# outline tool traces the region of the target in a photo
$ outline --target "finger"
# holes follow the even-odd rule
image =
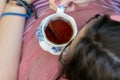
[[[56,11],[58,9],[56,8],[51,5],[49,5],[50,8]]]
[[[89,3],[90,1],[94,1],[92,0],[75,0],[72,2],[77,3]]]
[[[56,10],[57,10],[57,5],[55,3],[56,0],[49,0],[50,6],[51,9]]]
[[[76,5],[84,7],[88,5],[90,2],[95,1],[93,0],[75,0],[73,1]]]
[[[71,4],[70,6],[67,6],[65,12],[71,12],[75,10],[75,4]]]
[[[80,7],[84,7],[88,5],[90,3],[78,3],[80,4],[75,4]]]
[[[67,6],[70,2],[71,4],[72,0],[61,0],[60,6],[61,5]]]

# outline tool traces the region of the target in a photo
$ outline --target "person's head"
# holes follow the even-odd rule
[[[98,19],[100,20],[94,19],[89,22],[89,23],[84,26],[70,45],[69,51],[66,55],[66,56],[63,60],[63,64],[61,70],[60,77],[63,76],[64,76],[68,79],[66,80],[120,80],[120,22],[115,21],[110,19],[109,16],[105,15],[101,18]]]

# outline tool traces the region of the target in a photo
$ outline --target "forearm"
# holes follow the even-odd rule
[[[25,22],[25,18],[24,17],[16,16],[12,16],[8,15],[10,16],[5,16],[1,18],[0,25],[0,80],[17,80],[17,75],[19,63],[21,50],[22,39],[24,27]],[[18,5],[18,7],[10,5],[7,5],[5,9],[5,12],[14,12],[21,13],[25,14],[26,12],[24,8],[23,7],[19,7]]]
[[[0,17],[5,7],[6,1],[7,0],[0,0]]]

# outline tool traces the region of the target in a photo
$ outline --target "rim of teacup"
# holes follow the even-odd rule
[[[43,23],[42,23],[42,33],[43,33],[44,39],[48,44],[55,46],[55,47],[62,47],[68,44],[70,41],[73,40],[77,34],[78,31],[77,29],[77,25],[74,19],[70,16],[66,14],[63,13],[57,13],[50,15],[44,19]],[[61,16],[65,16],[70,19],[69,20],[67,19],[71,23],[72,26],[72,28],[75,28],[73,29],[74,32],[73,33],[72,37],[71,37],[71,39],[67,42],[62,44],[56,44],[52,42],[47,37],[45,33],[45,31],[44,31],[48,22],[50,21],[51,19],[49,19],[50,17],[56,16],[56,18],[59,18],[59,17],[64,18],[64,17]],[[44,22],[44,21],[46,21]],[[73,26],[75,26],[73,27]],[[66,18],[65,18],[66,19]],[[72,22],[72,23],[71,23]],[[44,27],[43,27],[44,26]]]

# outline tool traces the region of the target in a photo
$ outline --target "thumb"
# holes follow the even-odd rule
[[[61,5],[62,5],[66,6],[72,2],[72,0],[61,0],[60,6]]]
[[[87,6],[89,3],[93,1],[94,0],[74,0],[73,2],[77,5],[83,7]]]
[[[73,4],[69,5],[71,6],[66,6],[65,11],[66,12],[71,12],[75,10],[75,6],[77,5]]]
[[[50,9],[51,8],[56,11],[57,9],[58,4],[60,4],[61,0],[49,0],[50,5]]]

